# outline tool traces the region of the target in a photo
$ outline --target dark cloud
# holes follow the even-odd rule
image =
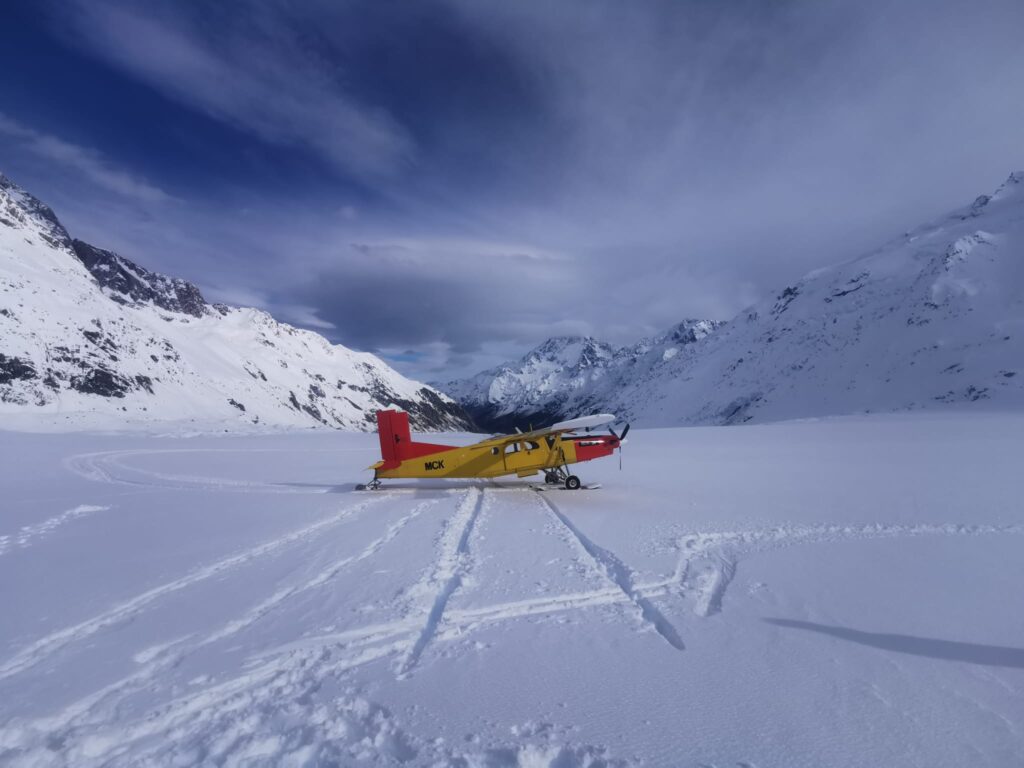
[[[590,327],[570,318],[574,311],[562,296],[571,292],[575,264],[567,258],[515,245],[473,241],[411,240],[352,244],[343,249],[340,266],[325,267],[308,281],[290,290],[288,296],[297,296],[303,304],[318,307],[318,316],[336,327],[334,335],[359,348],[375,350],[442,343],[456,355],[477,352],[485,341],[515,341],[527,344],[548,328],[571,327],[585,330]]]

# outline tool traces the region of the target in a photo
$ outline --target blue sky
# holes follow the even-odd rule
[[[466,374],[519,354],[553,334],[591,334],[622,344],[691,316],[724,319],[814,267],[843,260],[997,185],[1010,171],[1023,166],[1024,4],[1017,2],[762,2],[488,2],[483,0],[137,3],[118,0],[15,2],[7,3],[0,38],[7,62],[0,80],[0,170],[52,205],[74,235],[200,285],[210,298],[261,307],[346,345],[378,352],[406,372],[426,380]]]

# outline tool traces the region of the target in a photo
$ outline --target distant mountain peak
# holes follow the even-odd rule
[[[590,366],[602,359],[610,358],[614,352],[611,346],[592,337],[586,336],[557,336],[548,339],[529,352],[521,359],[521,363],[533,360],[543,360],[558,359],[570,365]]]
[[[493,430],[508,430],[523,424],[541,425],[580,414],[603,397],[602,393],[623,383],[625,376],[634,376],[641,369],[646,375],[720,327],[722,322],[690,318],[678,323],[659,335],[619,349],[592,336],[566,335],[549,338],[516,360],[505,363],[466,379],[436,385],[461,403],[481,427]]]

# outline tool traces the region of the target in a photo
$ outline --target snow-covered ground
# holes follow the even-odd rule
[[[0,433],[0,765],[202,765],[619,766],[1016,766],[1024,753],[1024,415],[945,413],[864,417],[760,426],[632,431],[620,473],[614,458],[579,468],[584,479],[604,483],[599,491],[537,493],[518,480],[480,485],[395,482],[379,493],[352,491],[376,453],[375,435],[328,433],[178,438],[120,435]]]

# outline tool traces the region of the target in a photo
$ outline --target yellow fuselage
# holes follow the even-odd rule
[[[579,436],[568,435],[581,420],[547,429],[488,438],[468,446],[450,446],[414,441],[410,433],[407,412],[384,410],[377,413],[378,431],[382,460],[369,467],[375,471],[374,484],[381,479],[399,478],[490,478],[507,475],[530,476],[542,471],[548,473],[547,479],[558,477],[568,480],[564,466],[611,455],[621,442],[616,434]],[[585,429],[596,417],[603,424],[604,415],[583,418]]]
[[[523,477],[579,461],[575,440],[562,440],[559,435],[540,441],[524,440],[501,446],[476,445],[447,448],[400,461],[397,467],[383,468],[384,462],[378,462],[374,467],[378,478],[424,478],[435,477],[458,478],[488,478],[514,474]]]

